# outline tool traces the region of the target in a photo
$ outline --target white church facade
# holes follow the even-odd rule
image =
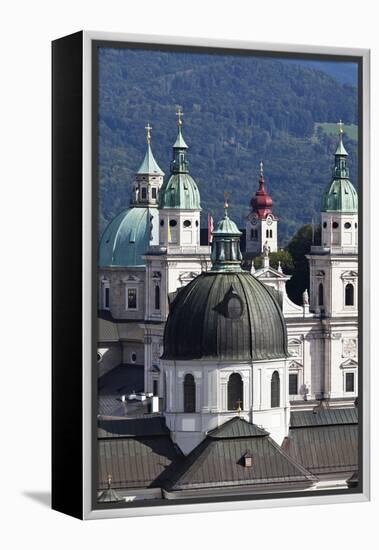
[[[144,369],[144,393],[159,396],[166,422],[173,440],[186,455],[198,446],[210,432],[236,416],[262,428],[280,445],[287,436],[291,411],[311,410],[321,401],[331,408],[352,407],[358,394],[358,201],[355,189],[349,180],[346,151],[340,133],[333,176],[324,193],[321,211],[321,243],[312,247],[308,257],[310,271],[309,290],[304,293],[302,306],[293,303],[287,295],[286,284],[290,276],[270,266],[270,253],[278,250],[277,240],[278,218],[273,214],[271,197],[266,192],[262,164],[260,169],[259,187],[246,220],[246,259],[265,253],[263,267],[246,271],[241,268],[240,231],[229,217],[227,204],[224,216],[214,230],[212,246],[201,246],[200,241],[200,192],[189,172],[187,156],[188,148],[182,133],[182,114],[179,110],[177,134],[169,176],[166,180],[153,155],[150,142],[150,126],[147,127],[147,152],[134,180],[131,204],[112,221],[106,229],[100,242],[98,275],[99,325],[98,365],[100,376],[121,365],[138,365]]]

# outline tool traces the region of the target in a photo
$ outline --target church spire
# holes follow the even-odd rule
[[[188,161],[186,158],[186,151],[188,147],[183,137],[182,132],[183,121],[182,119],[183,113],[180,107],[177,108],[176,115],[178,117],[177,124],[178,128],[177,133],[177,137],[175,142],[173,146],[173,159],[171,163],[171,174],[182,173],[189,173],[189,168]]]
[[[259,179],[259,187],[255,195],[251,200],[252,211],[257,214],[258,218],[266,218],[268,214],[272,214],[272,199],[265,189],[264,170],[264,166],[262,161],[260,162]]]
[[[334,178],[349,178],[349,171],[346,164],[346,158],[348,155],[343,143],[343,137],[344,131],[343,127],[344,125],[341,119],[337,124],[338,128],[339,136],[339,140],[335,155]]]
[[[139,175],[164,176],[164,173],[159,166],[156,161],[152,152],[151,145],[151,133],[152,127],[148,122],[146,126],[145,125],[146,135],[147,147],[144,159],[137,173]]]
[[[218,222],[217,227],[212,233],[213,237],[211,258],[212,262],[212,271],[232,272],[238,272],[242,271],[241,265],[242,255],[240,249],[240,239],[241,233],[236,225],[229,217],[228,212],[229,208],[228,199],[228,194],[226,191],[224,194],[225,199],[224,204],[224,217]]]

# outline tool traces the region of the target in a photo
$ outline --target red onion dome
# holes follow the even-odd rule
[[[273,202],[271,197],[266,191],[264,185],[263,164],[261,161],[260,168],[259,188],[255,195],[251,200],[250,205],[251,203],[252,211],[260,218],[265,218],[268,214],[272,214],[272,206]]]

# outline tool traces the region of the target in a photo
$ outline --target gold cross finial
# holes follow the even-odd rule
[[[339,129],[339,133],[341,136],[344,132],[344,128],[343,130],[344,124],[341,119],[340,120],[337,124],[337,125]]]
[[[181,116],[182,117],[184,113],[182,111],[180,106],[177,107],[176,115],[178,118],[178,126],[181,126],[183,124],[182,120]]]
[[[151,140],[151,133],[152,127],[148,122],[146,127],[145,125],[146,135],[147,143],[149,144]]]
[[[238,407],[237,410],[239,416],[240,414],[242,409],[241,408],[242,401],[239,398],[236,403]]]

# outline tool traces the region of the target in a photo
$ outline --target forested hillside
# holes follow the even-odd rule
[[[249,208],[250,199],[257,187],[259,161],[264,160],[266,185],[274,200],[274,213],[280,218],[279,231],[280,242],[284,245],[300,226],[310,221],[319,211],[322,192],[330,179],[337,136],[325,130],[329,127],[320,123],[334,123],[340,119],[349,124],[357,124],[357,93],[353,86],[341,83],[321,70],[273,59],[149,51],[107,49],[100,50],[99,124],[100,132],[100,191],[99,195],[100,217],[99,231],[119,211],[128,205],[133,174],[141,163],[146,146],[144,125],[149,121],[152,126],[152,144],[155,157],[167,176],[176,132],[175,105],[181,105],[184,112],[183,132],[189,149],[190,170],[200,189],[203,211],[202,224],[210,210],[216,219],[221,215],[224,190],[230,193],[231,215],[241,227]],[[357,142],[346,134],[345,145],[350,154],[349,163],[352,181],[356,184],[357,158]]]

